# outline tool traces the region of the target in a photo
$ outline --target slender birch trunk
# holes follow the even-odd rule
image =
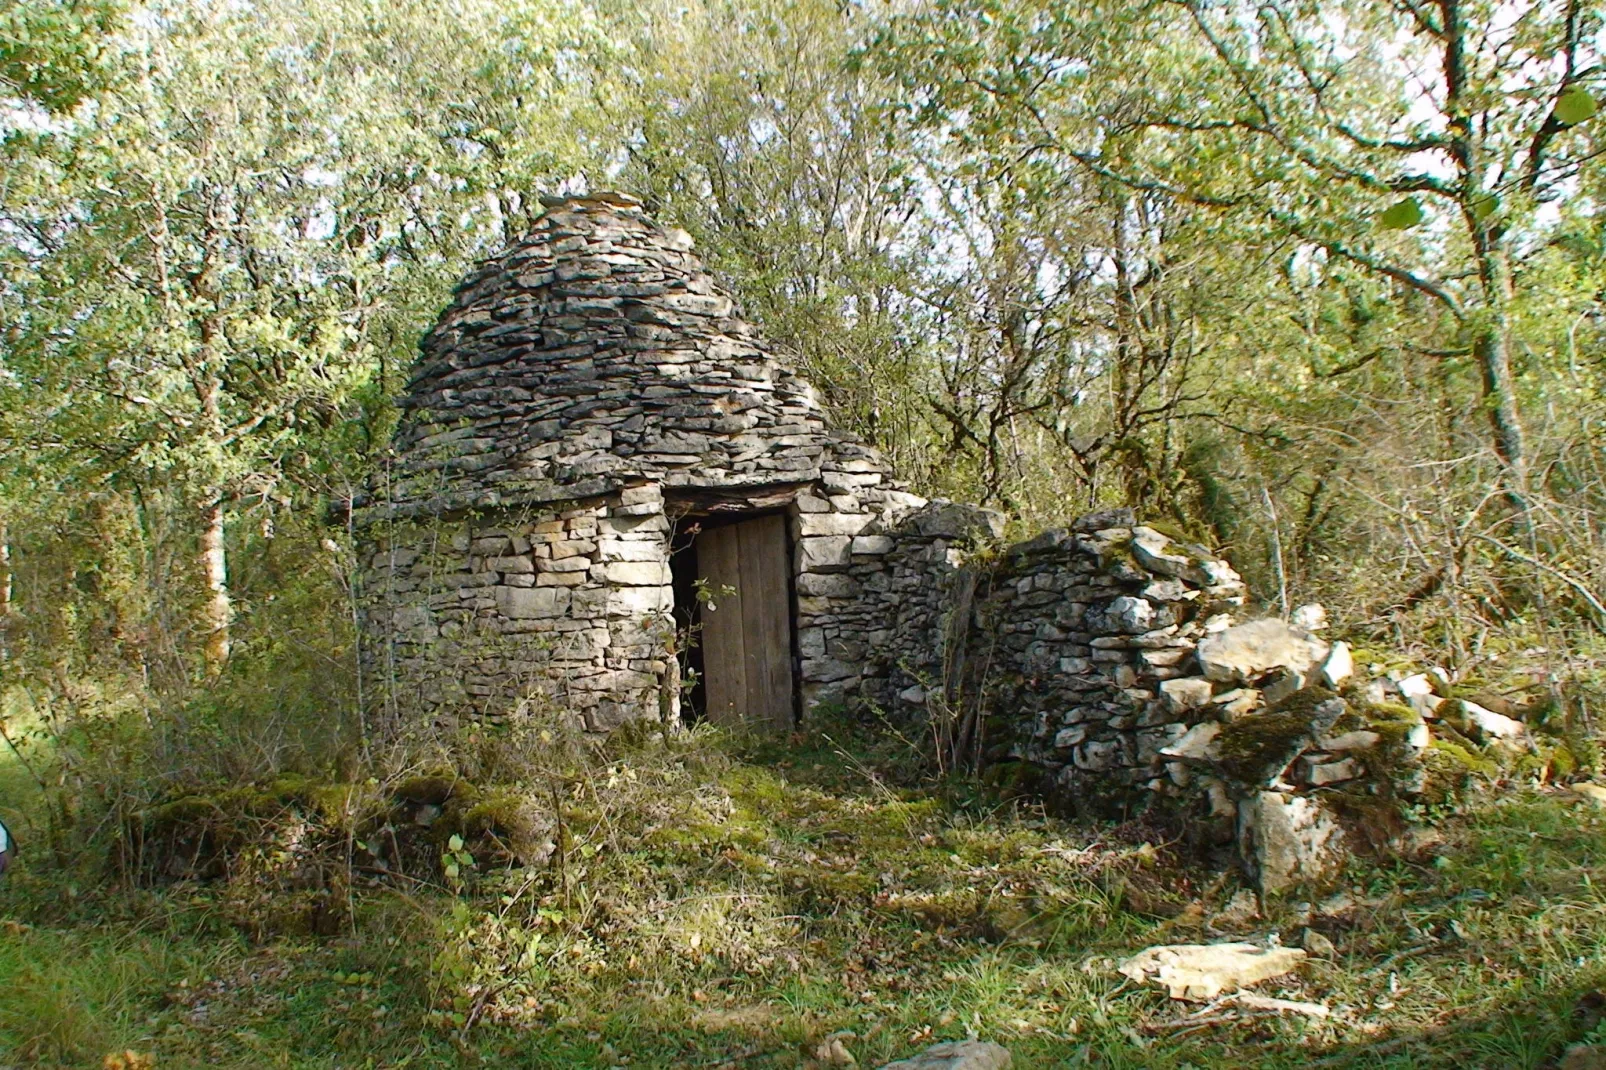
[[[5,521],[0,518],[0,662],[4,662],[8,653],[7,628],[11,619],[13,595],[13,578],[8,531]]]
[[[13,587],[10,549],[7,526],[4,520],[0,520],[0,622],[10,615],[12,605]]]
[[[207,591],[202,617],[207,630],[204,648],[205,669],[208,678],[216,678],[221,672],[230,652],[231,638],[232,605],[228,586],[223,495],[217,493],[202,509],[202,527],[200,543],[200,560]]]

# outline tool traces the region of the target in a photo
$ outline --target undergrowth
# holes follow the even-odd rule
[[[333,936],[277,931],[240,913],[268,908],[238,890],[262,871],[239,867],[213,880],[157,880],[115,888],[29,852],[0,890],[0,1061],[79,1067],[125,1049],[156,1056],[159,1065],[395,1066],[493,1062],[523,1066],[804,1067],[833,1036],[867,1066],[942,1039],[976,1034],[1008,1044],[1020,1067],[1542,1066],[1595,1023],[1577,1000],[1606,982],[1601,884],[1606,878],[1604,813],[1564,795],[1517,790],[1456,821],[1420,859],[1354,869],[1346,895],[1322,905],[1269,903],[1266,918],[1229,923],[1217,911],[1234,892],[1231,881],[1193,870],[1144,826],[1071,826],[1018,806],[988,807],[966,793],[916,787],[851,755],[853,742],[828,733],[786,743],[731,740],[706,730],[668,741],[636,732],[600,748],[532,726],[530,735],[458,737],[386,777],[452,776],[556,806],[550,853],[535,863],[472,841],[443,853],[470,858],[449,878],[438,854],[411,873],[352,871],[349,913]],[[1147,944],[1275,934],[1292,943],[1309,926],[1338,949],[1263,992],[1328,1005],[1331,1018],[1284,1017],[1178,1004],[1120,981],[1113,963]],[[12,766],[0,784],[9,800],[27,795],[26,779]]]

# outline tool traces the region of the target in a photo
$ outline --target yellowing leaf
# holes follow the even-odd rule
[[[1574,125],[1586,121],[1594,116],[1598,109],[1598,103],[1588,91],[1578,86],[1570,88],[1557,99],[1554,111],[1557,120],[1566,125]]]
[[[449,850],[454,852],[459,851],[463,848],[464,844],[462,838],[458,835],[454,834],[449,838],[448,845]]]
[[[1413,197],[1396,202],[1379,215],[1379,224],[1385,229],[1408,229],[1421,223],[1425,215],[1418,200]]]

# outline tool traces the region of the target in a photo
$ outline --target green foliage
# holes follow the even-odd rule
[[[1416,198],[1408,198],[1395,203],[1380,213],[1378,217],[1379,225],[1385,229],[1408,229],[1422,223],[1424,215],[1420,201]]]
[[[1585,122],[1594,116],[1598,110],[1598,104],[1592,93],[1580,86],[1573,86],[1556,99],[1554,114],[1558,122],[1567,125],[1574,125]]]
[[[125,16],[125,5],[117,0],[6,0],[0,7],[0,84],[24,100],[54,112],[66,112],[104,86],[118,46],[113,34]]]

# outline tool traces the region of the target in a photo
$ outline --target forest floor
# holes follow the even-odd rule
[[[1339,899],[1268,902],[1263,917],[1223,917],[1237,880],[1189,864],[1144,825],[1080,826],[931,790],[898,787],[827,739],[805,748],[721,753],[717,759],[613,760],[601,773],[663,802],[629,806],[657,817],[576,843],[560,887],[480,860],[465,888],[354,886],[352,924],[335,937],[283,936],[244,924],[226,890],[200,883],[136,891],[98,889],[26,852],[0,885],[0,1066],[256,1066],[805,1067],[852,1055],[862,1067],[907,1055],[939,1039],[977,1035],[1009,1046],[1017,1067],[1543,1067],[1571,1042],[1598,1038],[1606,977],[1606,812],[1563,791],[1512,790],[1443,825],[1441,837],[1412,862],[1356,864]],[[1147,945],[1246,938],[1298,943],[1310,927],[1333,944],[1290,977],[1259,986],[1259,994],[1325,1005],[1327,1018],[1178,1002],[1119,977],[1114,963]],[[0,769],[0,794],[11,806],[29,790],[17,769]]]

